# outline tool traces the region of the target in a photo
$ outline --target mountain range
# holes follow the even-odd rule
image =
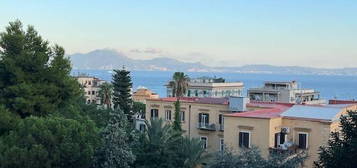
[[[253,73],[280,74],[306,74],[329,75],[357,75],[357,68],[317,68],[297,66],[284,66],[262,65],[250,65],[231,67],[213,67],[204,65],[198,62],[196,63],[191,63],[185,62],[170,58],[164,57],[160,57],[147,60],[142,60],[129,58],[124,54],[113,50],[105,49],[98,49],[100,50],[95,50],[88,53],[80,53],[69,55],[74,69],[91,69],[110,70],[124,67],[130,70],[151,71],[175,71],[198,72],[218,72]]]

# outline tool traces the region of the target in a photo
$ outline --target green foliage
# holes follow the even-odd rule
[[[1,58],[0,63],[0,103],[5,105],[10,111],[18,114],[23,118],[33,115],[36,116],[46,116],[57,109],[66,105],[81,95],[78,82],[70,76],[71,67],[69,59],[64,57],[64,49],[56,45],[51,48],[48,42],[43,39],[31,25],[25,31],[20,21],[10,22],[10,24],[4,32],[0,34],[0,54]]]
[[[138,102],[133,102],[133,113],[143,115],[141,116],[145,116],[146,110],[146,105],[144,103]]]
[[[187,88],[188,88],[189,77],[182,72],[175,72],[172,79],[169,84],[172,89],[172,93],[173,97],[183,97],[186,92]]]
[[[204,150],[201,146],[201,142],[197,139],[190,139],[186,137],[182,137],[181,134],[175,131],[171,125],[165,125],[163,119],[157,119],[146,123],[147,125],[147,129],[140,137],[139,142],[135,147],[135,152],[137,159],[135,162],[135,167],[155,168],[180,167],[194,167],[201,164],[205,158],[204,155]]]
[[[2,106],[0,106],[0,137],[7,134],[15,128],[19,120],[19,117],[15,114],[12,113],[7,110]]]
[[[357,166],[357,111],[349,111],[347,115],[342,115],[340,118],[341,128],[341,132],[335,132],[331,133],[331,137],[329,141],[327,146],[320,146],[319,161],[315,162],[315,167],[328,168],[333,168],[337,167],[346,168],[351,168]]]
[[[131,92],[132,84],[130,74],[130,72],[124,69],[120,70],[114,70],[112,85],[113,83],[113,100],[114,108],[117,109],[119,108],[123,110],[124,114],[126,114],[129,119],[133,116],[132,107],[132,102],[131,95],[130,90]]]
[[[102,105],[106,105],[106,108],[111,108],[112,100],[113,88],[112,84],[108,83],[102,83],[104,84],[100,85],[99,96],[101,99],[101,103]]]
[[[288,154],[278,153],[271,153],[267,159],[263,158],[260,153],[259,149],[255,147],[248,149],[242,149],[241,153],[236,154],[231,150],[226,148],[223,152],[217,153],[215,159],[210,162],[208,167],[211,168],[223,168],[221,167],[228,168],[296,168],[300,166],[307,157],[305,153]]]
[[[101,148],[98,151],[95,157],[95,163],[94,167],[99,168],[129,168],[132,163],[134,162],[135,158],[130,148],[128,140],[129,135],[126,131],[127,125],[127,118],[121,110],[110,111],[110,118],[108,124],[105,128],[102,133],[102,138],[103,140]]]
[[[181,133],[182,131],[181,123],[180,118],[180,101],[178,100],[174,103],[175,109],[174,117],[173,128],[174,130]]]
[[[28,117],[28,118],[20,120],[16,127],[7,135],[0,136],[0,167],[5,168],[9,167],[16,168],[21,168],[25,167],[32,168],[37,168],[48,167],[57,168],[64,167],[69,168],[88,167],[91,162],[91,158],[98,143],[97,130],[93,122],[87,121],[81,123],[75,120],[54,117],[48,118]]]

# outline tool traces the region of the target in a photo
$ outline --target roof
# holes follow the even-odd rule
[[[329,104],[357,104],[357,101],[355,100],[329,100]]]
[[[237,113],[227,114],[225,116],[239,117],[256,118],[273,118],[280,117],[281,112],[282,113],[294,105],[292,104],[284,103],[286,104],[280,103],[250,103],[246,105],[249,107],[255,107],[262,108],[264,109],[260,109],[251,111]]]
[[[198,103],[205,104],[213,104],[228,105],[228,98],[215,98],[209,97],[205,98],[195,97],[181,97],[180,100],[180,102]],[[166,97],[168,98],[151,99],[148,100],[157,101],[173,102],[177,101],[177,99],[176,97]]]
[[[340,104],[338,105],[295,105],[281,114],[282,117],[293,118],[301,118],[308,119],[323,120],[334,121],[338,120],[338,116],[337,115],[341,112],[343,108],[349,107],[351,105],[345,104]]]

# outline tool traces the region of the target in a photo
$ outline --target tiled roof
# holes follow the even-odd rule
[[[282,104],[264,103],[251,103],[246,105],[249,107],[258,107],[263,109],[260,109],[251,111],[236,113],[226,114],[225,116],[239,117],[256,118],[273,118],[280,117],[280,114],[287,110],[288,109],[293,105],[291,104]]]
[[[208,97],[206,98],[190,97],[181,97],[180,100],[182,102],[198,103],[207,104],[215,104],[228,105],[228,98],[212,98]],[[149,99],[155,101],[160,101],[173,102],[177,101],[177,98],[175,97],[166,97],[168,98],[153,99]]]

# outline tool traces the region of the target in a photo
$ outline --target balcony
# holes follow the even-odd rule
[[[269,148],[269,153],[282,154],[286,154],[290,155],[295,154],[302,153],[307,149],[302,149],[298,148],[298,145],[294,144],[292,146],[285,148],[280,147],[276,148]]]
[[[219,131],[224,131],[224,124],[219,124]]]
[[[197,128],[202,130],[215,131],[216,131],[216,127],[215,124],[203,123],[198,123],[198,127]]]

